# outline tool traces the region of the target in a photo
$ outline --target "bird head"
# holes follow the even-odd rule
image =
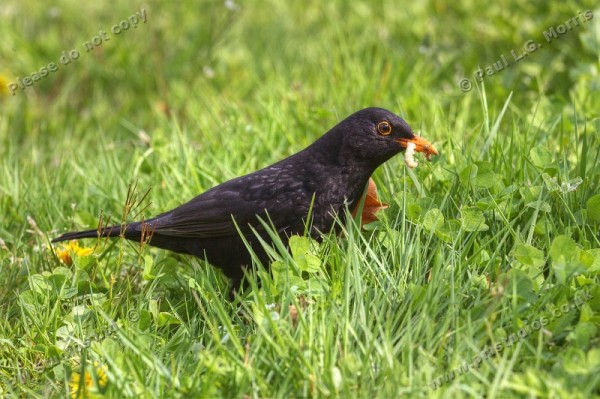
[[[411,128],[402,118],[387,110],[380,108],[366,108],[351,115],[338,125],[343,134],[343,144],[355,158],[361,159],[373,165],[379,165],[407,148],[408,143],[414,143],[415,151],[424,153],[428,158],[432,155],[438,155],[438,152],[428,140],[414,134]]]

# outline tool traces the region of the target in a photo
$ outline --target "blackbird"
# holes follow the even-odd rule
[[[357,208],[372,173],[378,166],[414,143],[416,151],[436,155],[437,151],[427,140],[415,135],[404,120],[390,111],[380,108],[367,108],[350,115],[302,151],[253,173],[227,181],[197,196],[183,205],[148,220],[84,231],[66,233],[52,240],[53,243],[72,239],[122,236],[131,241],[146,241],[150,245],[180,253],[193,255],[221,269],[232,281],[232,294],[239,287],[244,275],[244,268],[252,264],[251,256],[244,241],[246,241],[263,265],[268,265],[269,258],[260,240],[273,243],[263,224],[270,225],[286,245],[291,235],[304,233],[306,225],[310,226],[309,235],[320,241],[323,234],[340,228],[335,222],[337,216],[343,223],[347,214],[344,210]]]

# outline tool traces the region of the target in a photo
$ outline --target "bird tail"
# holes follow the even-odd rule
[[[80,239],[85,238],[117,237],[121,235],[121,233],[123,226],[119,225],[115,225],[106,227],[103,228],[90,230],[71,232],[65,233],[58,237],[51,240],[52,243],[55,243],[63,241]],[[132,225],[125,225],[125,230],[131,226]]]

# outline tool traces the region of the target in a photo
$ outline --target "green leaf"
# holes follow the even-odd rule
[[[452,242],[458,235],[460,231],[461,227],[461,222],[455,219],[452,219],[447,221],[436,229],[435,234],[436,236],[445,242]]]
[[[585,348],[589,346],[592,339],[597,336],[598,330],[594,323],[588,322],[579,322],[573,332],[569,334],[569,338],[573,340],[576,345],[581,348]]]
[[[505,291],[511,297],[514,295],[520,302],[531,303],[537,299],[537,295],[534,290],[533,286],[533,282],[529,276],[524,271],[517,269],[510,269],[507,274],[509,281]]]
[[[144,258],[144,262],[143,279],[146,280],[153,280],[157,277],[153,274],[153,269],[154,263],[152,257],[149,255],[145,255]]]
[[[485,231],[489,229],[489,226],[485,222],[485,218],[482,211],[476,207],[463,207],[460,212],[461,212],[461,226],[464,231],[472,232],[479,231]]]
[[[450,180],[454,178],[455,175],[444,167],[442,162],[437,162],[433,168],[432,172],[435,180],[445,182]]]
[[[530,202],[526,204],[527,207],[535,209],[539,209],[539,210],[544,212],[549,213],[551,212],[551,208],[550,204],[545,201],[539,200],[535,200],[537,201]]]
[[[564,369],[568,373],[572,375],[591,375],[597,373],[600,366],[600,349],[596,348],[589,351],[586,356],[583,350],[572,347],[567,349],[562,353],[561,357]]]
[[[435,231],[443,226],[445,219],[443,215],[439,209],[433,208],[426,213],[423,221],[423,225],[426,230],[431,231]]]
[[[73,261],[76,266],[78,270],[82,270],[89,271],[91,268],[96,262],[96,256],[92,254],[80,256],[75,254],[73,257]]]
[[[19,294],[19,298],[22,306],[29,311],[33,312],[37,311],[36,307],[38,302],[37,297],[32,290],[28,290],[24,291]]]
[[[588,270],[590,272],[596,272],[600,271],[600,248],[594,248],[596,249],[591,249],[586,251],[588,255],[592,256],[593,257],[593,261]]]
[[[553,261],[557,261],[564,258],[569,259],[573,259],[575,256],[578,249],[577,245],[573,239],[569,237],[562,235],[558,235],[553,241],[551,245],[550,251],[550,255],[553,259]]]
[[[317,296],[327,294],[329,290],[329,285],[325,279],[317,277],[312,277],[306,281],[306,285],[307,293],[313,296]]]
[[[283,288],[289,289],[291,287],[295,286],[305,290],[306,286],[306,281],[302,277],[297,274],[297,270],[293,267],[288,267],[285,262],[280,261],[276,261],[271,264],[271,272],[273,276],[273,280],[276,288],[280,290]]]
[[[406,213],[409,220],[413,221],[417,221],[418,219],[421,215],[422,214],[422,210],[418,203],[414,202],[410,202],[412,203],[407,203],[406,209]]]
[[[288,268],[287,268],[285,263],[281,261],[277,260],[277,261],[272,262],[271,267],[270,269],[273,277],[273,279],[275,286],[279,286],[285,279],[288,272]]]
[[[514,251],[514,255],[517,260],[521,263],[528,266],[537,267],[542,267],[545,263],[544,252],[530,245],[526,244],[518,244]]]
[[[321,260],[316,255],[310,254],[306,254],[304,259],[302,263],[299,263],[299,265],[300,269],[309,273],[314,273],[320,270],[321,268]]]
[[[588,218],[591,222],[598,223],[600,222],[600,194],[597,194],[586,201],[587,211]]]
[[[52,287],[49,281],[43,276],[39,274],[34,274],[29,277],[29,284],[30,288],[34,293],[39,294],[48,294]]]
[[[590,251],[579,250],[579,262],[587,269],[591,269],[591,268],[596,262],[595,255]]]
[[[526,203],[533,202],[539,200],[540,196],[540,193],[542,189],[542,186],[538,185],[536,186],[528,186],[519,188],[519,192]]]
[[[501,180],[501,175],[495,173],[494,165],[490,162],[476,162],[478,170],[476,175],[473,179],[473,185],[476,187],[489,189],[499,184]]]
[[[307,287],[307,281],[302,278],[303,277],[293,275],[288,277],[287,286],[292,293],[299,291],[305,292]]]
[[[312,273],[317,272],[321,266],[321,261],[317,256],[311,253],[311,238],[296,235],[291,237],[289,241],[289,245],[294,259],[300,270]]]
[[[53,274],[46,277],[46,280],[50,283],[51,283],[55,292],[59,293],[60,291],[67,281],[67,277],[65,275],[59,274],[54,274],[53,272]]]
[[[168,312],[160,312],[158,316],[158,326],[172,325],[181,324],[180,320],[179,319]]]
[[[72,298],[77,295],[78,291],[79,290],[75,287],[65,287],[61,290],[60,294],[60,298],[63,299],[68,299]]]
[[[156,300],[150,300],[148,305],[149,307],[149,311],[152,315],[155,321],[158,321],[159,315],[158,301]]]
[[[594,348],[587,353],[587,360],[588,366],[592,369],[593,372],[597,371],[600,366],[600,348]]]
[[[560,186],[557,182],[557,178],[553,177],[546,173],[542,173],[542,178],[544,181],[546,188],[551,192],[559,191],[560,190]]]
[[[152,315],[149,311],[142,309],[139,313],[139,315],[138,326],[140,330],[144,330],[150,326],[150,323],[152,319]]]
[[[574,276],[580,272],[585,271],[585,267],[580,260],[580,254],[581,250],[577,245],[574,240],[569,237],[563,235],[559,235],[553,241],[550,250],[550,256],[552,260],[552,268],[557,278],[560,283],[565,283],[568,278]]]
[[[71,315],[73,319],[77,324],[82,323],[88,319],[92,316],[94,312],[91,310],[85,305],[76,305],[78,306],[74,306],[71,310]]]
[[[77,293],[77,288],[70,285],[73,273],[72,271],[64,267],[58,267],[52,271],[52,275],[48,276],[47,279],[53,286],[56,294],[60,299],[68,299],[74,297]]]
[[[69,269],[65,267],[61,266],[60,266],[51,271],[53,275],[62,275],[69,279],[73,276],[73,272]]]
[[[426,214],[425,210],[430,210],[434,206],[434,202],[432,198],[426,197],[420,198],[417,200],[414,199],[410,193],[407,193],[407,215],[409,219],[416,222]]]
[[[585,354],[581,349],[570,347],[565,350],[560,356],[562,360],[563,368],[567,373],[572,375],[579,374],[588,374],[587,360]]]
[[[460,182],[464,185],[468,185],[470,184],[472,179],[475,179],[478,173],[478,166],[474,164],[467,164],[466,166],[461,169],[458,173]]]
[[[289,238],[289,245],[293,258],[297,258],[298,256],[306,254],[309,250],[310,244],[309,238],[302,236],[295,235]]]
[[[551,152],[547,149],[543,147],[535,147],[531,149],[529,154],[531,158],[533,164],[538,168],[543,169],[554,166],[553,157]]]
[[[543,215],[537,219],[536,224],[534,228],[534,232],[539,235],[547,235],[548,233],[548,227],[547,229],[548,224],[548,220],[547,216]]]

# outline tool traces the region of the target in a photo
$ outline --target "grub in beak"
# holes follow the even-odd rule
[[[409,167],[414,168],[419,164],[413,159],[414,152],[419,152],[424,153],[426,158],[430,160],[432,155],[439,155],[438,151],[433,146],[430,142],[420,136],[416,136],[411,139],[399,139],[398,141],[402,146],[406,147],[405,158],[405,162]]]

